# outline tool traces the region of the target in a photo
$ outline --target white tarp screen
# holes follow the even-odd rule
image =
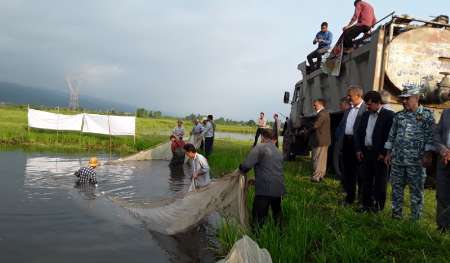
[[[28,123],[29,127],[35,128],[55,130],[80,131],[87,133],[92,133],[110,135],[126,135],[135,136],[135,124],[136,118],[133,116],[114,116],[108,115],[88,114],[66,115],[53,113],[31,109],[28,109]]]
[[[83,128],[82,132],[86,133],[109,134],[109,120],[107,115],[88,114],[84,114]]]
[[[111,135],[135,135],[135,117],[119,116],[113,116],[93,114],[84,114],[83,130],[82,131],[86,133],[91,133]]]
[[[110,127],[111,135],[131,135],[129,136],[135,135],[135,119],[137,119],[133,116],[109,116],[110,118]]]
[[[55,130],[80,131],[82,126],[83,118],[83,114],[71,115],[66,115],[53,113],[31,109],[28,109],[28,123],[29,127],[35,128]]]

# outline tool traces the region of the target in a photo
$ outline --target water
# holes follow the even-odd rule
[[[186,190],[190,182],[182,169],[170,170],[167,162],[161,161],[136,162],[126,164],[98,167],[97,172],[98,188],[88,186],[80,188],[74,187],[74,171],[87,164],[87,157],[74,155],[50,155],[10,151],[0,153],[0,262],[169,262],[211,262],[215,260],[213,253],[206,248],[214,232],[208,225],[177,236],[171,237],[149,232],[142,223],[134,218],[125,210],[110,202],[108,197],[115,197],[133,203],[142,203],[175,195]],[[101,161],[105,161],[107,156],[98,156]]]

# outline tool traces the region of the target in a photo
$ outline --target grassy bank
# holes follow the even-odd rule
[[[272,222],[268,222],[258,233],[246,232],[235,225],[224,223],[220,229],[218,236],[226,254],[236,240],[240,238],[244,233],[252,237],[260,246],[268,249],[274,262],[447,262],[450,257],[450,238],[439,234],[436,230],[435,217],[435,191],[426,189],[425,198],[425,207],[423,219],[417,223],[411,222],[407,219],[398,221],[390,218],[390,201],[388,197],[385,211],[379,215],[367,214],[359,214],[354,211],[355,207],[343,207],[339,204],[343,197],[338,181],[328,178],[321,184],[310,183],[311,165],[309,159],[301,159],[294,162],[285,163],[285,175],[287,194],[283,200],[282,205],[284,218],[281,228],[276,227]],[[218,142],[213,155],[210,160],[213,170],[222,172],[234,170],[242,160],[249,149],[248,145],[236,142],[222,143]],[[407,207],[409,199],[408,194],[405,198]],[[249,206],[253,195],[249,193]],[[409,214],[408,208],[405,215]]]
[[[109,151],[110,140],[109,136],[92,134],[82,134],[78,132],[59,132],[46,130],[32,129],[28,132],[27,123],[27,111],[26,107],[12,106],[0,106],[0,145],[30,147],[42,149],[48,148],[75,151]],[[111,146],[113,152],[126,154],[149,148],[159,143],[167,140],[167,134],[173,129],[176,124],[176,119],[161,119],[137,118],[136,123],[136,144],[131,136],[112,137]],[[218,125],[218,131],[229,132],[253,132],[253,128],[246,126],[232,126]],[[61,113],[68,114],[74,114],[77,113],[66,110],[61,110]],[[192,124],[186,123],[186,130],[188,131],[192,128]]]

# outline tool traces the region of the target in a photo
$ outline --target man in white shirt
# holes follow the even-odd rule
[[[380,93],[374,91],[370,91],[365,94],[364,99],[368,110],[361,116],[361,122],[356,134],[356,142],[355,147],[358,161],[362,163],[363,173],[361,173],[363,202],[360,212],[378,212],[384,209],[386,199],[387,179],[387,167],[384,162],[384,158],[386,154],[386,149],[384,149],[385,142],[387,141],[394,117],[394,112],[386,109],[382,107],[382,99]]]
[[[257,121],[257,127],[258,127],[256,132],[255,139],[253,146],[257,146],[256,145],[258,142],[259,137],[264,129],[266,128],[266,119],[264,117],[264,112],[262,112],[261,111],[260,116]]]
[[[198,119],[195,119],[193,122],[193,126],[194,124],[191,134],[192,136],[191,141],[194,146],[198,149],[200,148],[203,141],[203,138],[202,133],[204,128]]]
[[[348,205],[354,203],[356,196],[356,186],[358,182],[358,199],[362,199],[362,189],[361,185],[362,183],[358,175],[358,171],[360,164],[356,158],[355,143],[355,139],[354,135],[358,128],[362,115],[366,110],[366,106],[362,98],[363,94],[363,88],[354,85],[349,87],[347,94],[352,107],[345,112],[342,120],[340,126],[344,128],[344,132],[340,134],[338,140],[341,142],[337,144],[343,148],[338,150],[342,152],[343,161],[342,174],[342,184],[346,193],[344,203]]]
[[[192,179],[196,188],[201,187],[207,186],[211,182],[210,175],[210,168],[207,161],[205,157],[198,153],[197,154],[197,150],[193,144],[185,144],[184,148],[186,155],[191,163],[192,171]]]
[[[204,129],[202,133],[203,136],[205,140],[204,144],[205,152],[205,156],[207,159],[212,152],[213,146],[214,133],[214,129],[212,121],[212,115],[208,115]]]

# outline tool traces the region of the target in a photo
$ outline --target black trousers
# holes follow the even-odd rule
[[[211,154],[213,149],[213,145],[214,137],[205,137],[205,157],[207,157]]]
[[[316,49],[307,56],[307,58],[309,65],[312,69],[316,69],[320,68],[321,63],[322,59],[322,53],[319,52],[319,49]],[[314,57],[315,58],[317,59],[317,63],[315,65],[313,61]]]
[[[272,210],[272,214],[273,218],[276,223],[280,223],[281,217],[281,197],[276,197],[256,195],[254,199],[252,213],[252,220],[253,226],[258,226],[263,224],[268,214],[269,206]]]
[[[358,176],[360,168],[360,164],[356,157],[356,153],[354,149],[353,136],[349,136],[345,135],[343,145],[343,162],[342,181],[346,194],[345,201],[347,204],[351,204],[355,201],[356,195],[356,187],[358,183],[359,198],[361,198],[362,190],[362,183]]]
[[[363,207],[369,209],[376,212],[380,211],[384,209],[386,199],[387,179],[387,168],[383,160],[377,160],[378,156],[378,153],[371,149],[367,149],[363,151],[364,159],[362,166],[361,174],[363,185],[362,184],[363,200]]]
[[[274,130],[274,137],[276,141],[275,140],[275,145],[278,149],[279,147],[279,137],[278,130]]]
[[[438,158],[438,164],[436,180],[436,194],[437,206],[436,219],[439,230],[440,229],[443,231],[450,231],[450,190],[449,192],[450,186],[450,163],[446,166],[443,165],[441,158]]]
[[[344,31],[343,34],[343,47],[345,48],[349,48],[353,47],[353,39],[355,39],[359,34],[363,33],[367,33],[370,29],[370,27],[361,25],[355,25],[350,28]]]
[[[259,137],[261,134],[263,130],[263,128],[258,128],[256,132],[255,138],[253,146],[257,146],[256,145],[258,142]]]

